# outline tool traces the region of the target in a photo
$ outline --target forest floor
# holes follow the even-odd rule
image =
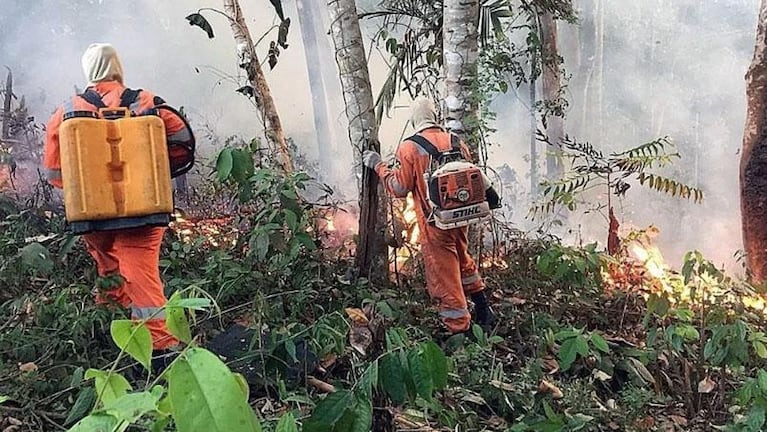
[[[508,229],[480,260],[498,325],[489,334],[475,327],[471,336],[446,339],[424,289],[421,264],[415,256],[389,281],[348,280],[345,275],[352,262],[352,238],[327,221],[344,216],[317,205],[303,204],[279,182],[272,183],[281,199],[273,214],[255,206],[241,216],[218,217],[212,205],[205,214],[174,224],[165,237],[160,266],[167,291],[211,299],[213,307],[190,314],[194,341],[213,350],[238,352],[226,360],[233,370],[242,371],[250,387],[249,401],[259,415],[264,430],[290,430],[280,421],[289,413],[304,430],[322,430],[310,425],[329,407],[328,400],[354,396],[362,383],[372,378],[372,431],[451,431],[657,431],[762,430],[767,402],[767,372],[762,370],[767,356],[763,301],[746,282],[730,278],[698,254],[690,252],[677,272],[653,260],[653,247],[640,232],[625,240],[621,252],[611,257],[592,244],[573,248],[550,236],[533,237]],[[43,187],[24,200],[0,197],[0,431],[65,431],[94,408],[93,382],[86,378],[88,368],[108,369],[120,352],[110,337],[110,321],[129,318],[124,311],[95,306],[91,293],[97,280],[94,267],[81,242],[64,231],[64,221]],[[344,430],[344,410],[364,409],[351,398],[325,430]],[[141,386],[141,377],[131,377],[129,363],[124,357],[118,365],[135,388]],[[139,419],[131,430],[153,430],[150,422]],[[249,334],[247,346],[232,346]]]

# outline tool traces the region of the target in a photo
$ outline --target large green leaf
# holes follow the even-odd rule
[[[389,353],[380,360],[380,365],[379,378],[381,387],[389,396],[394,404],[399,405],[404,404],[407,398],[407,390],[404,378],[404,372],[400,361],[396,353]]]
[[[180,299],[181,293],[177,290],[171,297],[166,305],[166,324],[170,332],[178,339],[186,343],[190,343],[192,338],[191,331],[185,308],[176,306]]]
[[[412,348],[407,354],[408,368],[414,384],[417,394],[427,400],[431,400],[432,394],[434,387],[429,369],[419,348]]]
[[[434,341],[429,341],[422,344],[422,348],[428,369],[435,389],[440,390],[446,388],[448,375],[448,360],[444,353]]]
[[[185,352],[171,367],[167,374],[169,394],[178,432],[249,432],[260,431],[260,425],[246,399],[235,377],[224,363],[212,353],[202,348],[192,348]]]
[[[111,373],[96,369],[89,369],[85,374],[85,378],[88,379],[94,378],[95,382],[95,387],[96,393],[102,403],[107,404],[125,395],[128,391],[132,390],[130,383],[124,377],[117,373]]]
[[[341,419],[347,409],[351,407],[354,401],[352,393],[346,390],[340,390],[330,394],[321,402],[314,409],[310,418],[303,424],[303,432],[318,432],[331,431],[336,423]]]
[[[129,320],[112,320],[110,331],[112,338],[119,348],[128,353],[148,370],[151,368],[152,341],[150,333],[146,326],[141,322],[137,322]]]

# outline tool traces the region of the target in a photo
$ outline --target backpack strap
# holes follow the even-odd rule
[[[142,90],[140,89],[135,89],[126,88],[121,95],[120,103],[120,107],[128,108],[137,101],[140,94]]]
[[[452,151],[457,152],[461,152],[461,142],[460,138],[456,135],[451,133],[450,135],[451,137],[451,143]]]
[[[437,158],[443,153],[437,149],[429,140],[424,137],[420,135],[416,134],[406,139],[412,141],[434,158]]]
[[[107,108],[103,101],[101,95],[95,90],[89,87],[86,91],[79,95],[83,99],[90,104],[94,106],[98,109]]]
[[[79,95],[82,98],[87,102],[99,109],[106,108],[106,106],[100,94],[92,88],[88,88],[86,91]],[[128,108],[137,101],[142,90],[137,88],[137,90],[126,88],[121,95],[120,103],[120,107]]]

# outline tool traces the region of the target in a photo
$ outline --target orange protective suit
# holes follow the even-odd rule
[[[100,277],[119,273],[126,282],[118,288],[97,295],[97,302],[104,303],[111,300],[126,308],[130,307],[132,318],[138,320],[153,317],[146,322],[152,336],[154,350],[161,350],[176,346],[179,342],[167,329],[163,308],[167,302],[159,272],[159,255],[162,238],[166,227],[141,227],[129,229],[89,233],[83,236],[87,249],[96,261]],[[74,96],[54,113],[47,125],[43,162],[48,181],[56,187],[62,188],[59,130],[66,113],[77,111],[99,111],[80,96]],[[107,107],[118,107],[125,87],[120,80],[97,81],[90,88],[98,92]],[[164,122],[169,141],[179,136],[183,139],[190,134],[183,121],[175,115],[161,109],[159,113]],[[150,92],[143,89],[130,109],[135,112],[141,112],[164,102]]]
[[[427,287],[430,297],[439,303],[439,313],[442,321],[452,333],[462,332],[470,327],[471,317],[467,304],[467,296],[483,291],[485,286],[474,261],[468,252],[467,227],[442,230],[428,223],[425,209],[429,208],[426,184],[422,174],[428,170],[430,158],[427,152],[411,140],[406,140],[400,144],[396,156],[400,166],[399,170],[390,168],[383,162],[377,163],[375,170],[382,180],[387,192],[397,197],[406,197],[409,192],[413,193],[418,224],[421,234],[422,254],[424,259]],[[433,123],[419,133],[441,151],[451,150],[451,135]],[[460,143],[465,159],[470,160],[469,151],[465,144]]]

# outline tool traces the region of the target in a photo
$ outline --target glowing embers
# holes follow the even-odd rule
[[[170,229],[176,232],[182,242],[188,244],[193,244],[197,241],[201,242],[201,245],[216,248],[222,247],[235,246],[240,232],[234,224],[234,217],[231,216],[227,217],[200,219],[186,219],[181,213],[177,212],[174,215],[175,219],[170,225]]]

